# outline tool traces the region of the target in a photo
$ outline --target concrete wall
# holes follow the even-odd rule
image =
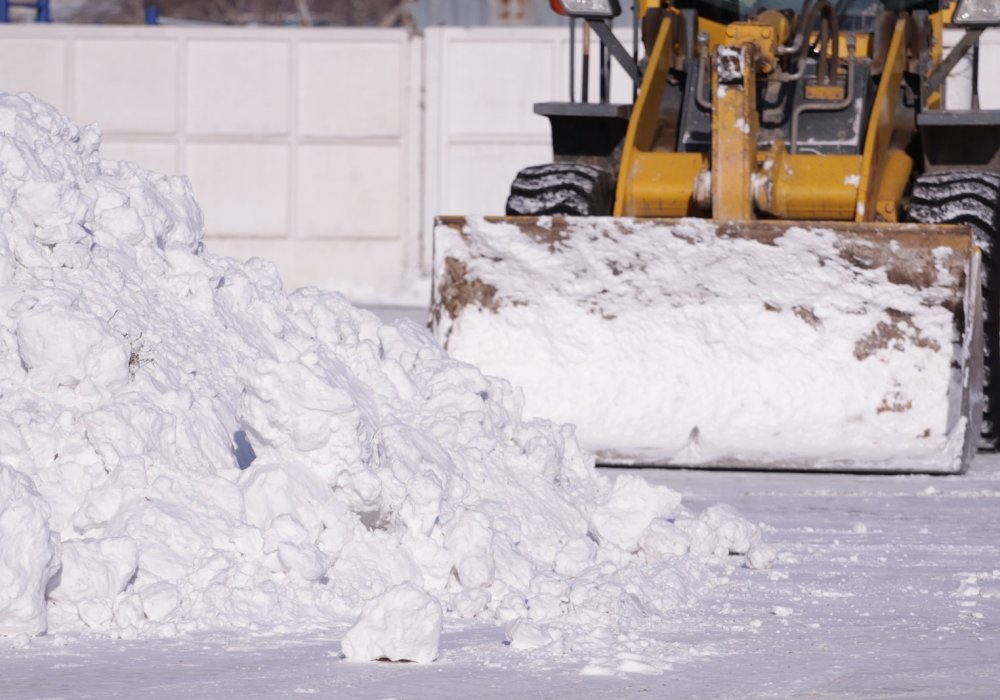
[[[205,212],[210,249],[238,257],[263,256],[276,261],[289,287],[317,284],[345,290],[358,298],[389,300],[417,290],[407,280],[429,272],[430,224],[435,214],[502,214],[510,181],[519,168],[551,159],[547,120],[532,114],[532,102],[567,99],[568,91],[568,33],[565,27],[431,28],[416,36],[400,30],[189,27],[98,27],[66,25],[0,26],[0,91],[32,91],[82,122],[98,121],[104,130],[106,157],[131,159],[155,170],[188,175]],[[980,71],[988,77],[1000,71],[1000,30],[985,34]],[[979,80],[983,107],[1000,109],[1000,81]],[[632,85],[617,67],[612,80],[612,100],[630,102]],[[954,79],[947,86],[952,97],[962,92]],[[620,38],[630,46],[631,30],[620,29]],[[595,64],[591,94],[597,95]]]
[[[511,181],[521,167],[552,161],[552,152],[548,120],[533,113],[534,102],[569,99],[569,32],[545,29],[515,30],[496,28],[442,28],[425,32],[426,90],[424,224],[428,227],[435,214],[503,213]],[[611,101],[631,102],[633,86],[629,78],[616,63],[611,76]],[[596,53],[592,58],[590,94],[593,100],[598,94],[598,69]],[[630,36],[623,32],[619,38],[629,46]]]
[[[996,77],[1000,70],[1000,29],[989,29],[981,36],[979,47],[979,73],[978,88],[979,104],[982,109],[1000,109],[1000,81]],[[946,80],[945,93],[946,108],[959,110],[972,108],[972,95],[973,61],[971,51],[953,69]],[[946,53],[960,41],[965,32],[959,29],[946,29],[944,33],[943,44]]]
[[[0,28],[0,89],[10,92],[29,91],[47,100],[81,122],[98,122],[104,131],[104,156],[132,160],[155,170],[188,175],[203,209],[211,250],[239,257],[264,256],[277,262],[289,287],[319,284],[385,295],[393,293],[406,271],[419,265],[420,242],[422,41],[401,30],[114,27],[20,25]]]

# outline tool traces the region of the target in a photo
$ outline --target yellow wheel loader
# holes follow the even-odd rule
[[[744,468],[952,473],[965,470],[978,447],[996,448],[1000,415],[1000,336],[997,329],[1000,250],[991,249],[1000,219],[1000,112],[978,108],[975,77],[965,103],[945,105],[946,77],[959,62],[976,64],[979,37],[987,27],[1000,24],[1000,4],[993,0],[748,0],[640,0],[634,8],[634,50],[625,49],[611,25],[620,12],[618,0],[552,0],[552,8],[583,29],[583,101],[535,105],[552,123],[554,163],[524,168],[512,184],[505,217],[439,217],[436,223],[431,328],[450,353],[522,388],[527,413],[575,424],[579,440],[604,463]],[[613,104],[608,101],[611,57],[634,80],[634,103]],[[591,32],[599,39],[600,101],[587,101]],[[949,52],[944,50],[944,28],[966,31]]]

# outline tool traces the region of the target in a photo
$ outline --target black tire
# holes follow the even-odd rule
[[[595,216],[612,214],[615,184],[611,173],[601,168],[580,163],[560,162],[529,167],[520,171],[513,182],[506,206],[507,215],[539,216],[550,215]]]
[[[996,241],[1000,234],[1000,174],[978,171],[949,171],[923,174],[916,179],[911,195],[909,217],[912,221],[937,224],[949,223],[970,225],[983,254],[983,276],[984,334],[985,358],[984,363],[985,381],[983,390],[984,408],[980,449],[994,451],[1000,448],[1000,244]]]

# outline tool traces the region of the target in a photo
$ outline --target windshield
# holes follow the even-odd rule
[[[941,0],[831,0],[838,17],[840,28],[847,31],[869,32],[873,30],[876,18],[881,10],[902,10],[925,9],[931,11],[937,10]],[[802,0],[675,0],[674,4],[677,8],[697,10],[700,16],[719,22],[725,23],[748,19],[766,9],[788,10],[801,11],[806,3]]]

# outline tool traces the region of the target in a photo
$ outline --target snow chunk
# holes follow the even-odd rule
[[[492,543],[493,533],[489,522],[483,514],[463,510],[446,525],[445,532],[445,544],[454,557],[455,570],[462,584],[467,587],[479,587],[488,586],[494,580],[494,555]]]
[[[426,663],[432,662],[438,655],[442,618],[442,610],[438,601],[419,588],[408,582],[397,586],[370,601],[364,606],[358,619],[345,636],[342,642],[343,652],[348,660],[362,661],[384,659],[395,661],[405,660]]]
[[[63,309],[45,309],[30,312],[18,319],[16,329],[18,348],[22,364],[28,372],[31,385],[40,391],[53,391],[61,386],[75,388],[86,381],[99,390],[112,390],[124,386],[129,378],[130,349],[124,338],[114,336],[95,319]]]
[[[652,521],[643,534],[639,542],[640,549],[645,553],[648,561],[655,562],[673,556],[680,556],[688,553],[691,548],[691,536],[673,523],[663,518],[659,518]]]
[[[719,544],[731,554],[746,554],[750,549],[760,538],[760,532],[758,527],[743,518],[733,507],[723,504],[717,504],[706,509],[699,518],[707,524],[717,533]]]
[[[140,596],[144,614],[146,618],[155,622],[159,622],[169,619],[176,611],[180,604],[180,594],[176,587],[166,582],[157,582],[142,589]]]
[[[760,570],[770,568],[778,556],[778,552],[772,547],[768,545],[758,543],[751,546],[749,550],[746,554],[746,564],[747,568]]]
[[[47,625],[45,589],[60,567],[60,549],[57,535],[48,529],[49,508],[36,489],[31,479],[6,465],[0,463],[0,635],[14,636],[19,634],[36,635],[45,633]]]
[[[532,650],[554,642],[552,636],[542,628],[522,618],[519,618],[506,626],[506,636],[511,648],[521,650]]]
[[[602,543],[609,542],[628,552],[638,551],[640,537],[654,519],[669,515],[681,502],[681,495],[666,487],[650,485],[642,478],[626,474],[618,476],[607,499],[596,508],[590,519],[591,533]]]
[[[61,605],[75,607],[82,620],[90,627],[101,628],[110,622],[116,597],[123,592],[137,569],[138,561],[138,550],[135,542],[128,538],[108,538],[99,540],[91,539],[64,541],[62,552],[62,570],[49,595],[49,599]]]

